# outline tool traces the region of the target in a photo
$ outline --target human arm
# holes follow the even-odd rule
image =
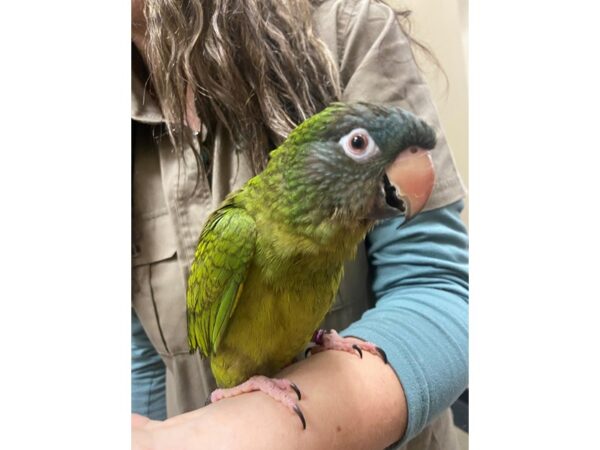
[[[227,399],[192,412],[173,417],[163,422],[145,421],[136,416],[132,424],[132,437],[133,449],[199,449],[203,448],[220,449],[324,449],[381,448],[399,438],[402,430],[402,424],[406,421],[402,390],[392,369],[376,356],[365,353],[363,360],[354,355],[342,352],[329,351],[320,353],[289,367],[280,374],[294,381],[302,389],[303,396],[300,403],[307,421],[307,429],[303,430],[298,417],[270,398],[258,391]]]
[[[402,385],[408,408],[408,423],[403,442],[413,437],[439,413],[452,404],[467,386],[468,372],[468,247],[466,230],[460,218],[463,202],[459,201],[446,207],[423,213],[415,218],[410,225],[397,229],[397,219],[384,222],[374,229],[368,239],[368,256],[373,269],[373,288],[377,302],[376,307],[366,312],[363,317],[340,334],[348,336],[358,336],[383,348]]]
[[[413,436],[438,412],[449,405],[460,393],[466,384],[466,233],[459,217],[462,201],[447,207],[424,213],[407,226],[396,230],[398,221],[388,221],[371,232],[369,252],[375,269],[374,287],[379,299],[377,306],[344,332],[374,342],[386,350],[390,364],[385,366],[380,358],[365,352],[363,359],[349,353],[329,351],[316,354],[287,368],[280,374],[294,381],[304,393],[300,403],[307,421],[307,429],[303,431],[299,420],[278,403],[258,392],[242,395],[160,422],[148,422],[132,428],[134,448],[281,448],[332,448],[382,448],[400,439]],[[151,442],[153,446],[143,446],[144,442]]]
[[[135,311],[132,308],[131,332],[132,336],[131,341],[131,402],[132,412],[139,413],[154,419],[166,419],[166,397],[165,393],[166,379],[166,370],[163,361],[150,342]]]
[[[396,356],[390,358],[406,392],[409,415],[407,431],[402,442],[414,436],[438,413],[451,404],[467,385],[468,256],[466,231],[458,215],[463,203],[455,203],[465,195],[427,86],[413,57],[410,40],[400,27],[392,10],[382,3],[365,0],[348,0],[325,3],[325,16],[336,14],[340,18],[340,25],[334,30],[326,27],[327,20],[321,21],[324,35],[338,44],[331,47],[339,61],[345,101],[363,100],[398,105],[413,112],[439,130],[436,148],[432,152],[436,174],[436,185],[428,203],[429,212],[416,217],[413,223],[396,231],[392,221],[380,224],[369,236],[369,256],[375,277],[373,287],[378,302],[376,307],[365,314],[363,318],[341,334],[358,336],[375,343]],[[438,215],[436,228],[425,230],[414,227],[431,218],[432,213]],[[431,249],[419,245],[426,238]],[[389,332],[378,325],[391,324]],[[391,322],[405,325],[396,329]]]
[[[436,126],[435,114],[427,93],[427,88],[418,78],[410,52],[410,45],[382,5],[377,3],[369,4],[363,1],[336,2],[327,2],[331,5],[345,5],[339,16],[355,21],[349,26],[344,26],[341,19],[339,27],[333,27],[336,18],[326,17],[320,31],[323,35],[329,29],[344,42],[333,43],[331,47],[340,49],[341,70],[343,79],[345,101],[363,100],[397,104],[411,110]],[[433,154],[438,178],[436,200],[431,206],[436,207],[446,205],[460,197],[462,193],[451,163],[451,159],[442,136]],[[226,428],[237,435],[244,435],[245,430],[228,423]],[[240,408],[241,417],[245,417],[249,414],[257,414],[256,410],[246,411]],[[402,433],[402,424],[395,430],[398,436]],[[292,424],[297,425],[297,418],[292,414]],[[301,386],[303,390],[311,390],[313,386]],[[374,13],[365,13],[365,9],[373,9]],[[396,386],[401,386],[396,377],[394,381]],[[336,398],[336,391],[331,391],[332,398]],[[210,407],[203,414],[215,410]],[[354,3],[361,8],[352,8]],[[167,422],[169,426],[177,422]],[[260,394],[247,394],[251,396]]]

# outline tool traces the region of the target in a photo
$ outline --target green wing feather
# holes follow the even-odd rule
[[[256,230],[254,221],[244,210],[236,207],[229,203],[213,213],[209,218],[201,235],[188,280],[187,303],[188,340],[191,352],[200,349],[204,357],[216,352],[242,292],[244,283],[255,249]]]

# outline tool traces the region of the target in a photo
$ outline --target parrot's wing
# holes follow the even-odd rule
[[[187,302],[188,339],[191,352],[199,348],[205,357],[216,351],[228,325],[242,291],[247,272],[254,254],[256,233],[254,220],[243,210],[229,204],[214,212],[210,217],[201,235],[188,281]]]

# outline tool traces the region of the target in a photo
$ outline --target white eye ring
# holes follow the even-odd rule
[[[380,153],[380,150],[373,139],[369,134],[368,131],[362,128],[357,128],[342,137],[339,141],[339,143],[342,147],[346,155],[355,161],[361,163],[366,162],[376,155]]]

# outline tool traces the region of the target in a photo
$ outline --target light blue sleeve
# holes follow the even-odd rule
[[[154,349],[133,309],[132,310],[132,323],[131,327],[132,337],[131,387],[132,391],[132,411],[155,420],[166,420],[166,371],[165,366],[160,356]]]
[[[408,406],[408,423],[406,432],[401,442],[405,442],[420,432],[434,417],[452,404],[468,385],[468,240],[466,230],[459,216],[464,203],[460,201],[442,208],[422,213],[405,226],[398,228],[403,219],[393,219],[380,223],[369,235],[367,241],[368,256],[373,273],[373,290],[377,301],[375,307],[364,314],[362,318],[341,333],[346,336],[355,336],[374,343],[385,350],[390,364],[398,376],[404,390]]]

